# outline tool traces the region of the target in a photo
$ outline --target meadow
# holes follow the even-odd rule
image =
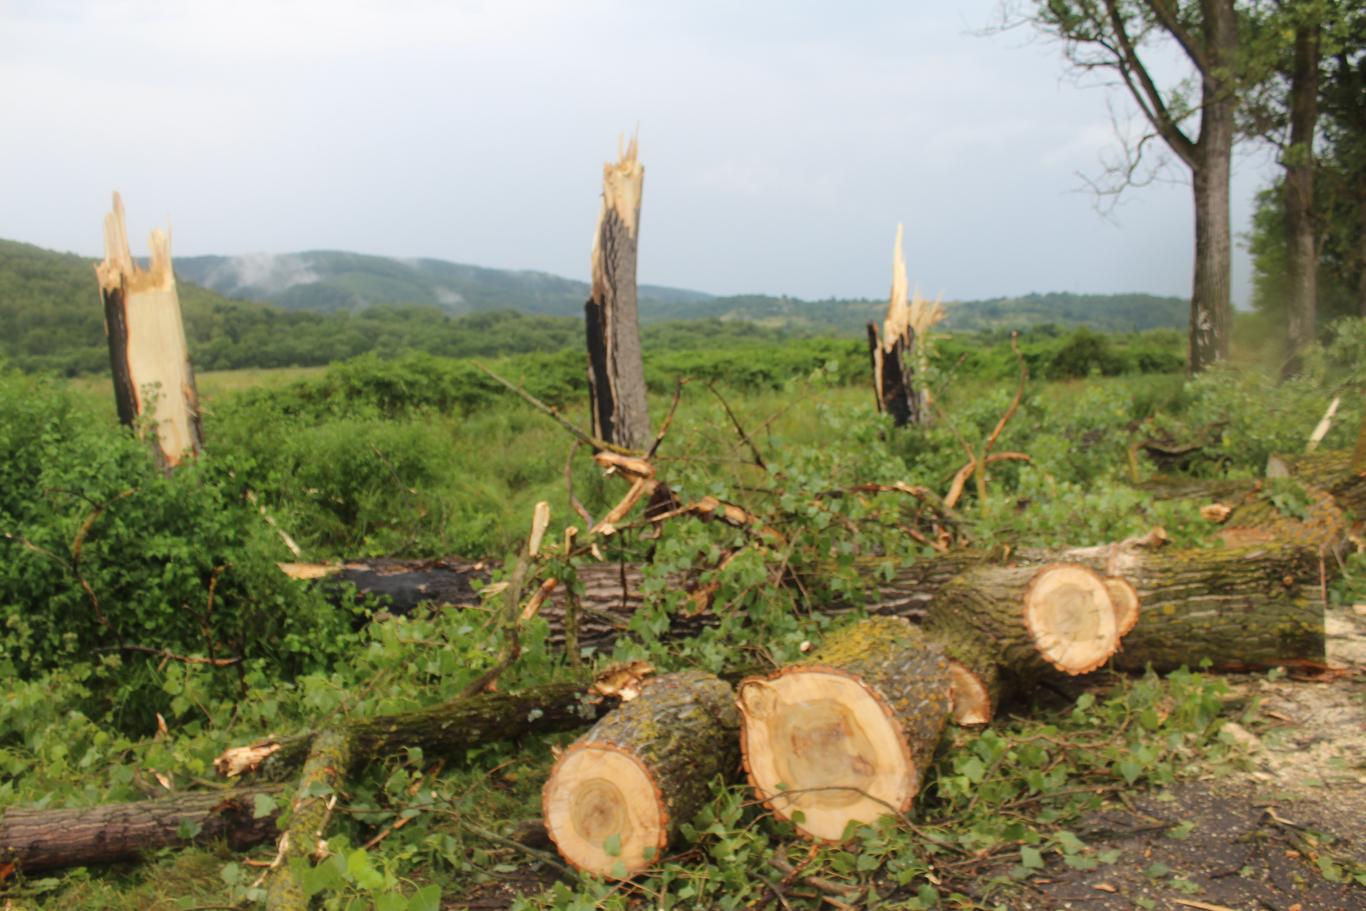
[[[228,745],[448,700],[498,661],[501,643],[490,604],[370,622],[375,605],[341,606],[317,587],[288,580],[275,566],[291,556],[261,508],[301,546],[302,559],[321,562],[375,556],[473,558],[511,569],[538,500],[550,503],[552,540],[568,525],[589,533],[573,502],[600,518],[625,492],[569,433],[463,359],[372,355],[322,368],[209,372],[199,377],[207,451],[171,477],[160,476],[142,444],[117,426],[105,381],[0,374],[0,670],[12,683],[0,702],[0,806],[82,806],[213,784],[212,759]],[[863,484],[915,483],[942,495],[970,449],[981,445],[1017,393],[1018,360],[1001,334],[941,338],[929,374],[936,414],[929,427],[896,429],[875,410],[864,346],[836,338],[646,351],[651,411],[657,426],[678,403],[655,463],[679,497],[713,496],[785,525],[790,543],[717,566],[718,555],[744,548],[743,532],[694,517],[606,540],[607,558],[649,561],[660,613],[686,608],[663,588],[667,573],[696,570],[715,582],[728,619],[694,640],[668,641],[643,620],[609,652],[568,655],[548,644],[539,619],[523,630],[520,657],[498,681],[508,689],[582,676],[618,660],[725,671],[756,657],[779,664],[823,636],[832,621],[811,608],[823,597],[861,598],[857,560],[895,567],[929,552],[905,532],[907,508],[892,495],[820,500],[821,492]],[[1035,335],[1020,344],[1029,379],[996,448],[1029,456],[993,467],[985,489],[969,487],[956,512],[978,546],[1103,544],[1162,526],[1180,546],[1216,547],[1195,502],[1156,499],[1139,485],[1157,472],[1133,451],[1145,439],[1202,445],[1188,470],[1197,476],[1258,478],[1272,453],[1299,452],[1334,394],[1343,402],[1323,448],[1351,449],[1364,416],[1366,321],[1345,321],[1291,381],[1246,362],[1185,379],[1175,333]],[[1070,830],[1117,783],[1160,786],[1237,758],[1220,731],[1220,680],[1184,672],[1170,678],[1112,679],[1096,693],[1004,722],[966,748],[943,754],[919,818],[866,827],[852,843],[812,851],[809,872],[885,898],[885,908],[1001,907],[1047,856],[1081,865],[1107,862]],[[730,782],[715,781],[712,801],[656,875],[625,885],[574,875],[512,833],[537,812],[540,785],[564,734],[515,745],[490,743],[439,761],[410,750],[373,762],[350,778],[324,861],[307,874],[316,905],[328,908],[426,909],[490,899],[482,908],[738,908],[771,901],[761,875],[792,834]],[[261,899],[258,867],[273,847],[245,856],[218,842],[154,855],[144,863],[42,874],[0,873],[9,908],[244,908]],[[581,354],[564,352],[490,359],[484,364],[582,427],[588,420]],[[1366,595],[1366,567],[1357,555],[1332,584],[1330,600],[1347,604]],[[771,586],[775,568],[824,581],[810,592]],[[836,892],[783,895],[790,908],[816,908]],[[975,882],[972,856],[1013,862]],[[1116,723],[1163,705],[1153,724]],[[1041,737],[1072,746],[1031,753]],[[1279,502],[1293,511],[1296,492],[1278,488]],[[1336,876],[1366,876],[1336,860]],[[224,665],[165,657],[232,658]],[[282,809],[266,798],[258,816]]]

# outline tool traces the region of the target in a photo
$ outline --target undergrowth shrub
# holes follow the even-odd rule
[[[146,722],[160,701],[146,698],[152,681],[147,669],[161,661],[159,652],[236,659],[286,676],[326,663],[341,648],[350,619],[286,578],[275,565],[289,554],[249,502],[230,455],[187,461],[169,478],[157,469],[147,447],[55,385],[4,372],[0,377],[0,664],[0,674],[24,676],[99,655],[126,667],[106,696]],[[236,683],[225,667],[224,686]]]

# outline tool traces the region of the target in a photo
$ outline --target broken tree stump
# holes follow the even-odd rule
[[[224,838],[234,850],[242,850],[276,836],[275,812],[256,818],[254,814],[256,796],[278,794],[279,786],[179,794],[160,798],[82,808],[42,809],[10,808],[0,816],[0,865],[11,863],[25,873],[74,866],[83,866],[135,860],[155,850]]]
[[[920,403],[913,384],[914,368],[910,361],[916,333],[911,324],[908,297],[908,280],[903,251],[903,227],[898,225],[893,257],[893,279],[887,311],[880,335],[877,323],[869,322],[868,331],[875,395],[878,410],[891,416],[896,427],[920,422]]]
[[[938,647],[903,618],[870,618],[831,634],[810,660],[785,667],[768,676],[747,678],[740,684],[741,748],[745,770],[758,797],[779,817],[790,820],[807,837],[833,842],[842,840],[849,822],[871,822],[887,814],[907,812],[923,782],[949,711],[948,661]]]
[[[562,857],[578,869],[611,878],[626,878],[657,863],[681,824],[690,821],[708,797],[710,782],[717,774],[729,775],[735,770],[737,718],[732,688],[719,678],[701,671],[684,671],[648,680],[637,697],[608,714],[560,756],[544,786],[542,804],[546,830]]]
[[[202,449],[202,429],[193,370],[189,358],[171,261],[169,235],[157,229],[150,236],[151,259],[146,271],[133,262],[128,243],[121,197],[115,192],[112,211],[106,215],[104,225],[105,258],[96,268],[103,304],[118,415],[122,424],[142,430],[139,422],[151,415],[156,419],[150,442],[159,464],[167,471]]]
[[[636,276],[638,234],[644,167],[639,161],[637,142],[634,137],[615,163],[604,164],[602,203],[594,238],[591,260],[591,291],[585,310],[593,436],[616,446],[643,451],[650,446],[651,436],[639,333]]]

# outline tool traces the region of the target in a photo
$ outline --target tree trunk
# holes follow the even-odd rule
[[[270,839],[276,832],[274,812],[257,819],[254,814],[256,796],[278,794],[279,787],[263,788],[180,794],[156,799],[83,808],[55,809],[7,809],[0,818],[0,864],[13,863],[26,874],[48,869],[136,860],[144,854],[158,849],[225,838],[236,851]]]
[[[541,734],[572,730],[591,723],[610,707],[612,701],[594,693],[588,685],[570,682],[541,685],[518,693],[485,693],[399,714],[349,721],[340,728],[350,745],[351,754],[359,759],[379,757],[402,747],[419,747],[428,755],[457,756],[468,748],[490,742],[510,740],[529,734]],[[280,777],[298,768],[308,755],[312,734],[267,739],[248,746],[229,749],[214,762],[219,772],[227,777],[255,771],[267,777]]]
[[[298,874],[325,846],[324,835],[352,757],[347,736],[339,731],[325,731],[313,738],[290,809],[290,823],[281,837],[275,864],[270,871],[266,901],[267,911],[308,911],[309,896]]]
[[[1346,450],[1327,450],[1292,456],[1274,456],[1269,460],[1266,473],[1268,478],[1291,477],[1311,487],[1326,491],[1343,511],[1358,519],[1366,519],[1366,467],[1354,466],[1354,454]]]
[[[1236,98],[1230,70],[1234,67],[1237,44],[1237,24],[1232,0],[1201,0],[1203,45],[1209,64],[1202,76],[1200,133],[1194,149],[1191,165],[1195,216],[1195,256],[1189,348],[1189,373],[1197,374],[1228,355],[1232,324],[1231,283],[1231,240],[1229,207],[1231,154],[1234,137]]]
[[[623,879],[657,864],[681,824],[689,823],[710,795],[710,781],[717,775],[731,776],[736,768],[736,735],[739,722],[730,685],[702,671],[686,671],[648,680],[639,695],[607,715],[559,757],[544,787],[542,803],[546,829],[562,856],[576,868],[597,875]]]
[[[636,272],[638,231],[644,168],[639,162],[634,138],[617,163],[605,165],[602,204],[593,245],[591,269],[592,281],[591,295],[585,306],[589,368],[589,385],[594,437],[627,449],[646,450],[651,438],[638,325]]]
[[[902,246],[903,230],[899,224],[894,248],[893,279],[887,311],[880,336],[876,323],[868,323],[869,341],[876,401],[879,412],[889,414],[897,427],[920,422],[918,399],[913,383],[913,371],[907,360],[912,356],[915,334],[911,324],[908,300],[908,279]]]
[[[768,676],[747,678],[740,684],[741,748],[745,770],[757,795],[777,816],[789,820],[807,837],[834,842],[842,841],[849,822],[870,823],[891,812],[908,811],[925,778],[949,710],[949,665],[940,648],[902,618],[871,618],[832,633],[810,660],[783,668]]]
[[[1038,681],[1057,671],[1071,676],[1091,672],[1106,662],[1120,648],[1119,616],[1105,580],[1090,569],[1075,564],[1050,562],[1044,565],[1005,566],[985,564],[963,572],[941,587],[922,624],[928,636],[941,645],[952,662],[954,719],[964,724],[984,723],[993,717],[1006,680],[1018,687],[1025,681]]]
[[[1284,155],[1285,178],[1284,183],[1288,262],[1289,306],[1289,344],[1293,355],[1317,339],[1317,238],[1313,218],[1314,170],[1313,141],[1316,127],[1319,73],[1319,29],[1317,23],[1301,23],[1296,27],[1290,91],[1290,144]]]
[[[105,258],[96,268],[103,302],[118,416],[123,423],[143,433],[140,423],[145,417],[156,416],[150,443],[159,464],[169,472],[186,456],[198,453],[202,447],[202,431],[194,375],[189,359],[170,255],[169,237],[159,230],[151,233],[151,265],[144,271],[132,260],[125,229],[123,204],[116,192],[112,212],[105,217]]]

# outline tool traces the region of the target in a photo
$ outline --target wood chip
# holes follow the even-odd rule
[[[1192,900],[1178,899],[1170,899],[1174,904],[1203,911],[1238,911],[1227,906]]]
[[[1114,885],[1108,882],[1100,882],[1092,885],[1092,889],[1109,893],[1116,893],[1118,890]]]
[[[1201,516],[1207,521],[1216,524],[1222,524],[1227,520],[1232,512],[1232,508],[1222,503],[1213,503],[1201,507],[1199,511]]]

